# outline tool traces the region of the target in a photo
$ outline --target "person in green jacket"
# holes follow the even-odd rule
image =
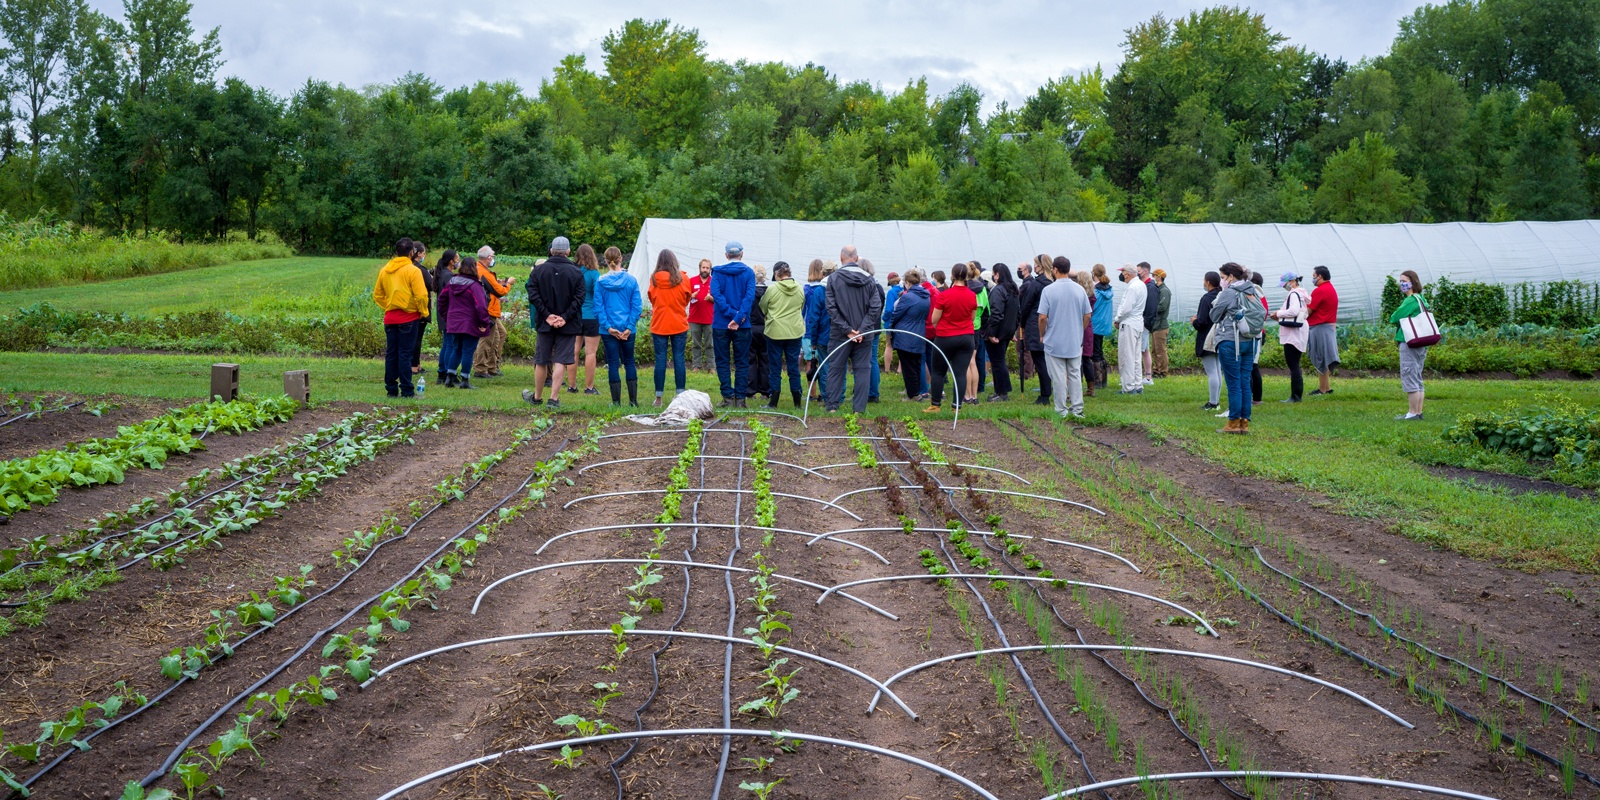
[[[792,398],[797,409],[802,405],[802,386],[799,365],[800,349],[805,332],[803,287],[792,279],[791,268],[786,262],[778,261],[772,267],[772,280],[759,300],[759,307],[765,318],[764,333],[767,339],[767,348],[769,389],[767,407],[777,409],[785,367],[788,375]]]
[[[1395,418],[1404,421],[1419,421],[1423,419],[1424,396],[1423,373],[1427,347],[1412,348],[1408,345],[1400,322],[1405,319],[1419,315],[1423,310],[1421,297],[1422,283],[1417,273],[1411,270],[1402,271],[1398,282],[1404,299],[1400,305],[1389,317],[1389,322],[1396,326],[1395,339],[1398,343],[1401,386],[1408,398],[1408,412]]]
[[[1151,375],[1156,378],[1168,377],[1169,361],[1167,345],[1170,327],[1169,317],[1172,294],[1170,287],[1166,286],[1165,280],[1167,275],[1164,269],[1154,269],[1151,274],[1158,286],[1158,301],[1154,326],[1150,329],[1152,370]]]

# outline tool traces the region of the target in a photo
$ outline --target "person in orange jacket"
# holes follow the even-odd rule
[[[502,311],[501,300],[510,290],[510,281],[502,283],[492,269],[495,259],[495,251],[486,244],[478,250],[478,275],[488,297],[488,310],[493,322],[489,332],[481,339],[473,370],[473,378],[500,377],[503,350],[507,337],[507,331],[501,319]]]
[[[374,301],[383,309],[386,340],[385,357],[385,387],[388,397],[414,397],[412,372],[413,350],[417,347],[420,322],[429,316],[429,291],[420,271],[411,260],[417,246],[409,237],[398,240],[394,248],[394,257],[380,269],[372,294]]]

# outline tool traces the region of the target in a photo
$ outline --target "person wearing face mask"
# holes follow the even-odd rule
[[[1130,264],[1124,264],[1119,273],[1119,281],[1124,284],[1123,294],[1117,306],[1112,320],[1118,331],[1118,356],[1121,394],[1142,394],[1144,385],[1142,370],[1142,345],[1146,304],[1151,299],[1147,288],[1138,278],[1136,268]]]
[[[1421,295],[1423,283],[1417,273],[1411,270],[1401,272],[1399,286],[1405,299],[1389,318],[1389,323],[1396,325],[1396,339],[1398,343],[1401,385],[1408,400],[1408,412],[1395,418],[1404,421],[1423,421],[1424,394],[1423,371],[1428,346],[1415,347],[1408,345],[1404,329],[1399,325],[1403,320],[1422,314],[1425,308]]]
[[[1340,363],[1336,330],[1339,299],[1331,279],[1331,273],[1328,267],[1319,265],[1313,268],[1313,287],[1308,305],[1308,316],[1306,322],[1308,329],[1307,353],[1318,376],[1320,388],[1310,393],[1314,396],[1332,394],[1330,371]]]
[[[1307,348],[1307,330],[1305,322],[1308,315],[1310,296],[1301,286],[1302,277],[1290,270],[1280,277],[1280,287],[1287,291],[1283,307],[1270,315],[1279,322],[1278,338],[1283,349],[1287,366],[1290,374],[1291,387],[1290,398],[1280,402],[1297,403],[1302,401],[1304,383],[1301,365],[1302,358]]]

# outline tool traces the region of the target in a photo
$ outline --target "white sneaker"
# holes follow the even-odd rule
[[[1154,382],[1152,378],[1143,378],[1143,386],[1153,386]]]
[[[1228,411],[1224,410],[1219,413],[1214,415],[1214,417],[1219,418],[1224,418],[1228,417]]]

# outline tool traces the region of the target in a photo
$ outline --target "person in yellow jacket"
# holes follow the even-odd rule
[[[412,365],[414,348],[419,347],[418,334],[421,321],[429,316],[429,293],[421,273],[411,259],[417,245],[409,238],[401,238],[394,247],[394,257],[380,269],[372,294],[374,301],[383,309],[386,340],[385,357],[385,386],[388,397],[414,397]]]

